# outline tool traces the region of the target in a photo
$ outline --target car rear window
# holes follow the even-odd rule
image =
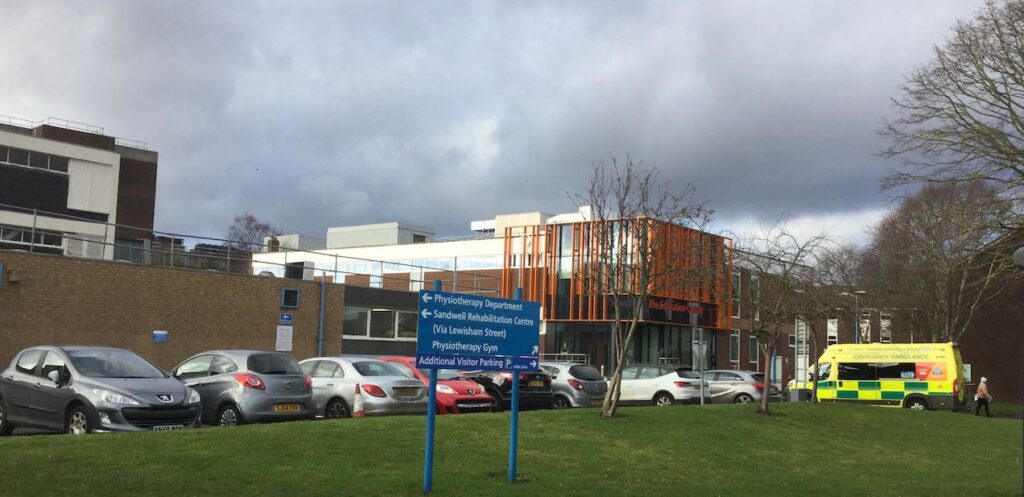
[[[700,375],[698,372],[690,370],[679,369],[675,371],[680,378],[694,379],[700,379]]]
[[[297,363],[292,357],[282,354],[263,353],[249,356],[247,363],[248,370],[254,372],[262,374],[302,374],[300,368]]]
[[[764,374],[762,373],[758,373],[754,374],[751,374],[751,376],[755,382],[765,383],[764,382]]]
[[[363,361],[353,362],[353,366],[361,376],[391,376],[408,377],[408,375],[400,370],[390,363],[382,361],[374,361]]]
[[[569,369],[569,374],[574,377],[581,380],[588,380],[595,381],[604,379],[599,370],[591,366],[574,366]]]

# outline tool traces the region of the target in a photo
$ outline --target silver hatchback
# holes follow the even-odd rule
[[[301,369],[312,377],[313,397],[317,417],[329,419],[351,417],[355,406],[356,389],[359,389],[365,415],[422,414],[426,412],[427,398],[425,385],[418,379],[410,377],[390,363],[367,357],[318,357],[300,361]]]
[[[764,374],[756,371],[732,370],[709,370],[704,373],[704,377],[708,384],[711,391],[712,403],[742,403],[759,402],[764,394]]]
[[[565,362],[541,362],[540,367],[552,375],[551,387],[554,395],[552,406],[556,408],[600,406],[607,391],[607,382],[597,369],[592,366]]]
[[[303,373],[294,359],[285,353],[244,350],[213,350],[194,355],[176,367],[172,373],[174,377],[198,391],[201,397],[204,423],[229,426],[245,423],[311,419],[314,415],[312,396],[311,379]]]

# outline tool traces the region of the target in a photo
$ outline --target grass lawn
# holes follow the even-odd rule
[[[620,419],[600,420],[595,409],[521,413],[519,471],[522,481],[511,486],[506,482],[508,421],[507,413],[438,417],[434,491],[437,496],[521,495],[525,496],[830,495],[854,496],[917,495],[1022,495],[1024,474],[1021,421],[941,412],[923,412],[852,405],[773,404],[776,416],[756,416],[753,407],[728,405],[624,408]],[[184,432],[81,436],[35,436],[0,439],[0,495],[249,495],[258,496],[343,495],[419,495],[421,490],[424,422],[423,417],[395,417],[263,425]]]

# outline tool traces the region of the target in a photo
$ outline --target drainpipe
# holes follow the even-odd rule
[[[317,355],[321,357],[324,355],[324,330],[326,301],[326,293],[327,289],[326,284],[326,277],[324,276],[321,280],[320,305],[319,314],[317,351]]]

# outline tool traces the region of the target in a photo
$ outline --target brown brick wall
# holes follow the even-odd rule
[[[279,313],[286,312],[294,314],[293,355],[299,360],[316,355],[320,296],[320,284],[314,282],[193,270],[134,265],[0,250],[0,263],[4,264],[6,273],[0,292],[0,364],[5,367],[17,351],[29,346],[44,344],[64,344],[116,346],[131,349],[164,368],[170,368],[191,354],[215,348],[245,348],[274,350]],[[340,351],[343,308],[343,286],[327,284],[327,303],[325,317],[325,352]],[[279,306],[282,288],[298,288],[300,293],[299,309],[283,309]],[[169,338],[166,344],[154,344],[152,330],[168,330]],[[21,281],[12,282],[12,274]]]

